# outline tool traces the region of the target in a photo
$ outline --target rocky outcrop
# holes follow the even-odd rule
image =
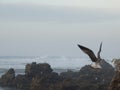
[[[112,66],[111,65],[107,63],[103,60],[101,63],[102,69],[94,69],[89,66],[89,65],[82,68],[79,73],[80,74],[79,79],[81,87],[82,90],[86,90],[84,89],[85,87],[86,89],[87,90],[107,90],[110,82],[114,74],[114,70]],[[82,83],[87,83],[85,84]]]
[[[114,74],[114,68],[108,63],[103,60],[101,63],[102,69],[94,69],[89,65],[87,65],[81,68],[79,72],[74,72],[70,71],[62,73],[60,74],[65,78],[71,78],[77,82],[77,85],[79,85],[80,90],[107,90],[111,80]]]
[[[17,75],[13,81],[14,87],[21,89],[24,89],[22,88],[27,89],[30,87],[31,79],[32,78],[30,78],[25,75]]]
[[[3,75],[0,80],[0,85],[5,86],[12,86],[16,88],[28,90],[107,90],[106,88],[108,87],[109,83],[110,82],[112,77],[114,73],[114,70],[112,66],[106,62],[104,61],[103,60],[101,64],[103,68],[101,69],[94,69],[87,65],[81,68],[80,71],[76,72],[71,71],[63,72],[60,74],[57,73],[52,70],[50,65],[46,63],[40,63],[38,64],[34,62],[30,64],[27,64],[25,70],[25,74],[23,75],[19,75],[15,76],[15,74],[14,69],[7,70],[9,71]]]
[[[115,67],[115,71],[116,71],[113,77],[109,86],[108,90],[120,90],[120,59],[113,59],[113,63]]]
[[[60,82],[61,80],[59,75],[58,77],[58,74],[53,72],[52,73],[44,76],[37,76],[33,78],[31,84],[30,89],[33,90],[37,90],[37,89],[40,90],[55,90],[53,88],[55,87],[51,87],[54,85]],[[40,89],[38,89],[38,88],[39,88]]]
[[[109,87],[108,90],[120,90],[120,59],[113,59],[113,64],[114,62],[116,72],[115,73],[114,77],[112,79]]]
[[[112,80],[108,89],[109,90],[120,90],[120,72],[116,71],[114,76]]]
[[[13,70],[12,68],[8,70],[5,74],[1,76],[0,81],[0,85],[3,86],[14,86],[13,81],[15,78],[15,73],[14,68]]]
[[[52,85],[57,83],[61,81],[63,79],[58,75],[59,74],[52,71],[54,70],[52,70],[50,65],[46,63],[42,63],[41,65],[41,63],[37,64],[38,63],[34,62],[30,64],[27,64],[25,69],[25,73],[24,75],[20,75],[20,74],[16,76],[15,77],[15,73],[14,69],[10,69],[1,77],[0,81],[0,85],[2,86],[13,87],[21,89],[30,90],[47,90],[44,88],[48,88],[52,86]],[[35,89],[36,88],[38,89]]]
[[[30,78],[37,76],[43,76],[49,74],[53,71],[50,66],[50,65],[46,63],[44,63],[40,64],[42,63],[36,64],[36,62],[31,63],[33,64],[28,64],[26,65],[25,74],[27,77],[32,77]]]

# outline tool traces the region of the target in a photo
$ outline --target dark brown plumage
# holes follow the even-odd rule
[[[97,58],[94,53],[91,49],[90,49],[81,45],[78,44],[78,46],[83,52],[89,56],[93,63],[94,61],[96,65],[97,66],[92,65],[92,67],[94,67],[98,68],[96,67],[100,68],[101,67],[100,64],[101,59],[102,60],[100,56],[101,48],[102,48],[102,44],[101,42],[99,50],[97,54]]]
[[[81,45],[78,45],[78,46],[82,51],[88,55],[93,62],[96,62],[97,60],[97,59],[93,51]]]

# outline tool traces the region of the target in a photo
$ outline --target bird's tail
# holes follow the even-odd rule
[[[94,64],[94,61],[91,65],[91,67],[97,69],[101,69],[102,68],[100,64],[101,63],[95,62]]]

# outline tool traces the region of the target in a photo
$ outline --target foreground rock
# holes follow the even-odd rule
[[[0,85],[3,86],[14,86],[13,81],[15,78],[15,73],[14,69],[10,68],[12,69],[10,69],[3,75],[2,76],[0,80]]]
[[[63,72],[60,74],[57,73],[52,70],[50,65],[46,63],[38,64],[35,63],[35,62],[31,64],[27,64],[25,70],[25,74],[23,75],[19,75],[15,76],[15,74],[14,69],[7,70],[9,71],[3,75],[0,80],[0,85],[3,86],[8,86],[18,88],[24,90],[22,89],[29,90],[107,90],[107,88],[109,84],[114,73],[114,70],[112,66],[104,61],[102,61],[102,64],[103,68],[101,69],[96,70],[92,68],[88,65],[84,66],[80,71],[76,72],[71,71],[65,72]]]
[[[111,80],[114,74],[114,68],[109,64],[103,60],[101,63],[101,66],[104,68],[100,69],[94,69],[89,66],[91,65],[87,65],[81,68],[79,72],[75,72],[75,73],[71,71],[65,72],[60,74],[64,77],[67,78],[73,78],[79,85],[80,90],[107,90]]]
[[[102,68],[103,69],[97,69],[99,70],[95,69],[91,68],[92,67],[86,66],[86,67],[81,69],[80,72],[80,80],[79,81],[87,82],[86,86],[84,86],[88,89],[86,90],[107,90],[111,80],[114,74],[114,70],[112,66],[111,65],[107,63],[103,60],[101,64]],[[83,79],[84,77],[84,81]],[[84,90],[83,88],[82,90]],[[88,72],[85,72],[86,71]]]
[[[34,61],[32,64],[27,64],[25,70],[25,75],[20,75],[20,74],[16,76],[15,75],[14,69],[9,69],[8,72],[3,75],[2,76],[0,79],[0,85],[2,86],[13,87],[21,89],[32,90],[38,90],[39,87],[39,90],[46,90],[46,88],[48,88],[55,84],[59,82],[61,82],[62,79],[57,73],[53,72],[53,71],[50,66],[49,64],[45,63],[40,64],[36,64]],[[35,89],[36,88],[38,89]]]
[[[108,90],[120,90],[120,59],[113,59],[113,62],[115,66],[116,71],[114,77],[113,77],[109,87]]]
[[[120,90],[120,72],[116,71],[116,72],[111,82],[108,90]]]

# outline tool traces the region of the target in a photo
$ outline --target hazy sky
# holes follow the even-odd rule
[[[41,56],[45,55],[52,56],[69,56],[88,57],[82,53],[77,46],[78,43],[86,46],[90,48],[96,52],[98,51],[100,42],[102,41],[103,43],[102,57],[107,58],[119,58],[120,56],[120,40],[119,42],[120,36],[120,0],[58,0],[4,0],[0,0],[0,52],[0,56],[27,56]]]
[[[90,8],[88,7],[92,8],[90,7],[97,8],[120,8],[120,4],[119,6],[120,0],[1,0],[0,2],[4,4],[30,4],[45,5],[50,5],[59,6],[63,6],[78,7],[87,7]]]

